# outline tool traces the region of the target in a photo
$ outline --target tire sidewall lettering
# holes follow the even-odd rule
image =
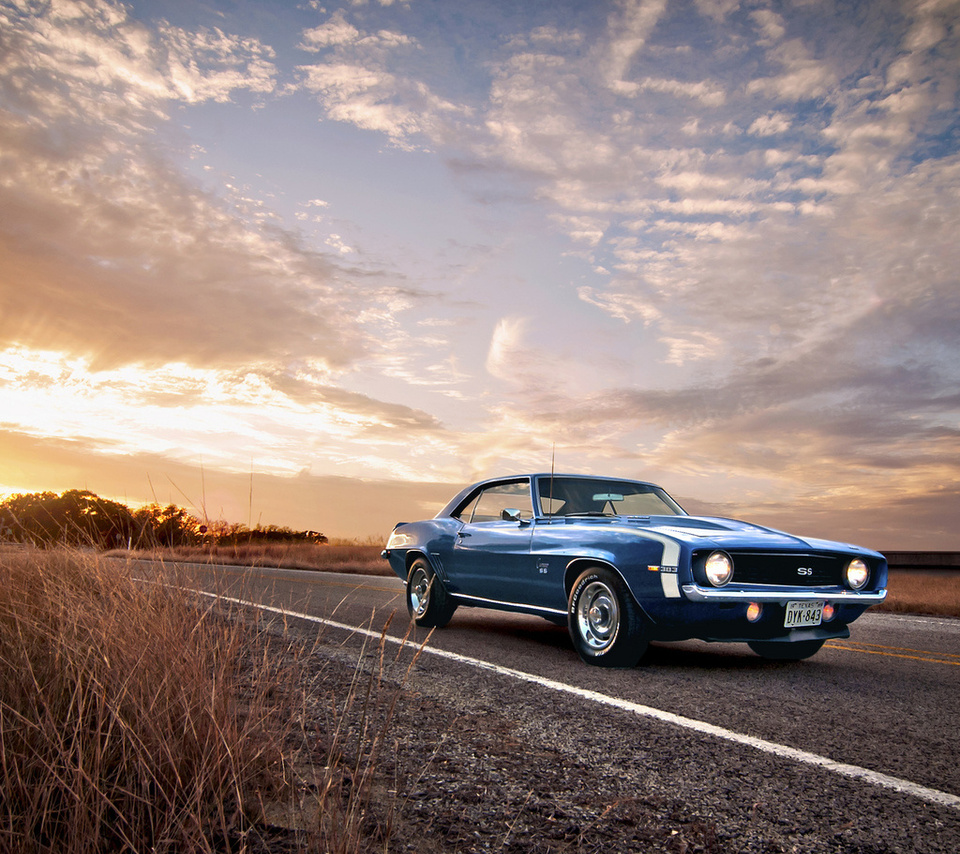
[[[621,621],[618,622],[614,636],[604,649],[598,650],[591,648],[582,637],[579,627],[579,622],[576,615],[582,593],[590,584],[595,582],[604,585],[616,599],[619,608],[621,604],[619,593],[601,573],[594,571],[585,577],[580,578],[572,594],[570,601],[570,619],[575,627],[578,640],[578,646],[582,653],[594,658],[600,658],[609,653],[611,649],[615,646],[621,632]]]
[[[575,588],[571,598],[571,604],[575,607],[578,602],[583,589],[592,582],[596,581],[601,583],[605,583],[604,579],[596,572],[591,572],[590,575],[581,578]]]

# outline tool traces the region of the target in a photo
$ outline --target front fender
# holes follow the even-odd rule
[[[640,607],[649,612],[648,605],[664,598],[681,599],[678,573],[682,560],[682,548],[674,539],[652,532],[640,532],[630,529],[614,530],[618,535],[613,542],[605,542],[603,547],[581,544],[575,551],[570,544],[560,545],[553,553],[564,552],[568,559],[564,576],[564,587],[567,598],[579,574],[590,565],[603,565],[618,573]],[[607,528],[604,532],[608,539],[612,529]]]

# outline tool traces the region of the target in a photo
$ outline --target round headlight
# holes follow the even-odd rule
[[[721,587],[727,584],[731,580],[733,573],[733,563],[729,556],[723,552],[717,551],[710,554],[706,559],[704,566],[704,570],[707,580],[715,587]]]
[[[870,573],[867,564],[862,560],[858,558],[850,561],[847,565],[844,572],[846,582],[849,587],[855,590],[859,590],[865,586],[869,578]]]

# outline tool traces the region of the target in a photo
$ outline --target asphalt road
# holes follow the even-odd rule
[[[428,649],[465,658],[424,655],[419,670],[428,689],[461,702],[510,707],[535,738],[545,736],[573,751],[595,751],[614,773],[634,776],[640,783],[684,796],[699,811],[746,824],[756,819],[758,808],[767,812],[766,821],[793,826],[801,841],[794,850],[815,850],[819,824],[833,841],[839,827],[858,845],[821,850],[958,852],[960,841],[960,620],[868,613],[852,626],[852,638],[828,643],[814,658],[796,664],[763,661],[743,645],[693,642],[654,645],[637,668],[611,671],[582,664],[564,630],[535,617],[461,608],[448,627],[433,634]],[[399,637],[408,629],[402,585],[397,579],[283,570],[195,567],[183,569],[182,584],[345,625],[380,631],[391,612],[397,612],[389,633]],[[362,638],[335,626],[307,622],[333,641],[359,644]],[[525,677],[477,665],[476,660],[523,673]],[[723,733],[703,731],[699,723],[722,728]],[[817,758],[849,766],[841,769]]]

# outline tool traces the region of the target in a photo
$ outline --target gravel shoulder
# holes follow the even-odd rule
[[[297,744],[299,768],[318,768],[328,761],[329,731],[339,726],[349,768],[359,769],[374,749],[373,779],[349,774],[340,780],[342,802],[357,801],[362,782],[364,840],[359,849],[416,852],[513,852],[517,854],[556,852],[845,852],[951,854],[960,849],[960,813],[746,748],[559,694],[423,653],[411,666],[415,648],[377,650],[373,644],[358,663],[358,642],[317,635],[291,621],[286,632],[300,635],[311,651],[302,661],[308,684],[310,732],[327,733]],[[303,830],[306,809],[297,820],[276,821],[271,851],[286,850]]]

